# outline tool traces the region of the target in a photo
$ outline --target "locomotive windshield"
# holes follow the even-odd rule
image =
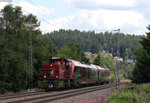
[[[49,64],[60,64],[62,62],[59,60],[55,60],[57,59],[53,60],[55,59],[51,60],[49,60]]]

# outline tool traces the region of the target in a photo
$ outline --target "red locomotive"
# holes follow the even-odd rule
[[[87,84],[96,84],[107,83],[109,82],[110,70],[107,68],[102,68],[96,65],[90,64],[83,64],[78,61],[73,60],[69,59],[59,58],[54,58],[49,60],[49,64],[46,64],[45,63],[44,68],[42,71],[42,81],[38,84],[40,84],[40,87],[47,89],[52,88],[56,88],[56,89],[68,87],[79,87],[80,85]]]

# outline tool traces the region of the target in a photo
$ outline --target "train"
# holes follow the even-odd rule
[[[103,68],[97,65],[92,64],[88,64],[82,63],[78,61],[70,59],[60,58],[53,57],[52,59],[49,59],[49,63],[44,65],[43,69],[41,71],[41,79],[39,83],[39,85],[41,88],[48,89],[54,88],[57,89],[64,88],[68,88],[79,87],[84,85],[97,84],[109,83],[110,79],[110,70],[107,68]]]

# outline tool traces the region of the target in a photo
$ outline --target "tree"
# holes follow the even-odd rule
[[[104,33],[96,33],[92,31],[82,31],[82,32],[78,30],[64,30],[60,29],[62,30],[51,32],[46,34],[47,38],[53,42],[59,48],[63,46],[71,43],[75,43],[79,45],[83,50],[84,51],[89,51],[93,53],[96,53],[100,51],[104,50],[111,53],[115,56],[119,56],[123,57],[123,58],[127,56],[127,58],[132,58],[133,54],[133,53],[138,46],[140,45],[139,40],[142,39],[140,38],[145,36],[139,35],[137,36],[129,34],[117,33],[106,32]]]
[[[22,14],[21,8],[17,6],[17,7],[14,8],[10,5],[6,5],[2,11],[1,10],[2,17],[0,17],[0,23],[2,23],[0,26],[1,34],[0,43],[0,47],[2,48],[0,51],[0,60],[2,63],[0,66],[0,74],[2,77],[2,81],[1,79],[2,85],[2,91],[9,90],[13,90],[15,91],[26,88],[28,79],[27,74],[28,63],[26,57],[27,47],[28,43],[25,38],[26,38],[25,31],[25,24],[24,17]]]
[[[58,48],[57,55],[59,57],[60,57],[68,59],[80,60],[81,53],[81,49],[80,49],[79,45],[72,43],[70,44],[62,46],[59,50]]]
[[[46,36],[42,35],[38,35],[34,37],[33,44],[33,64],[34,70],[33,68],[34,76],[33,74],[34,85],[37,86],[37,82],[40,78],[40,74],[41,70],[43,67],[43,65],[48,63],[48,59],[56,55],[56,53],[55,55],[56,50],[55,46],[48,40]]]
[[[112,57],[108,56],[102,56],[98,55],[95,59],[93,63],[93,64],[98,65],[104,68],[109,68],[111,70],[115,69],[114,68],[114,61]]]
[[[89,64],[90,63],[89,59],[84,55],[86,54],[81,53],[81,57],[80,60],[82,63]]]
[[[16,7],[11,6],[13,5],[7,5],[2,9],[1,14],[2,14],[0,18],[0,69],[0,92],[4,92],[8,90],[19,91],[19,90],[28,88],[29,81],[29,34],[32,34],[32,40],[33,48],[32,46],[33,54],[33,64],[34,80],[35,84],[38,80],[39,70],[42,68],[44,64],[48,62],[48,59],[54,55],[55,47],[41,32],[37,27],[39,27],[39,22],[35,15],[30,14],[28,15],[23,15],[21,8],[21,7],[16,6]],[[35,24],[35,26],[27,25],[28,24]]]
[[[133,73],[133,82],[140,83],[145,83],[150,82],[150,33],[148,32],[146,37],[142,38],[141,42],[140,42],[142,46],[137,49],[135,53],[136,62],[135,67]],[[149,31],[150,31],[150,24],[147,28]]]
[[[97,65],[102,66],[102,58],[99,54],[95,59],[93,63],[93,64]]]
[[[112,71],[114,68],[114,64],[115,62],[111,56],[102,56],[102,61],[101,66],[105,68],[108,68]]]

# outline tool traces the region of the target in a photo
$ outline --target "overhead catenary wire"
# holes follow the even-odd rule
[[[45,23],[58,29],[62,29],[62,27],[58,25],[54,24],[49,21],[48,21],[42,18],[42,17],[36,16],[36,17],[39,21],[42,21],[42,23],[44,22]],[[45,13],[49,13],[48,11],[39,6],[39,5],[33,2],[32,0],[27,0],[37,8],[43,11],[43,12],[45,12]],[[69,23],[69,24],[67,20],[66,21],[62,19],[60,20],[62,21],[69,26],[73,27],[72,29],[77,29],[77,26],[75,26]],[[120,29],[117,30],[96,30],[94,29],[94,31],[101,32],[104,31],[105,33],[106,31],[111,31],[112,32],[112,31],[120,31]],[[88,29],[87,30],[85,30],[85,26],[80,25],[80,28],[82,28],[79,30],[84,31],[85,30],[85,31],[88,31]],[[59,18],[59,17],[57,17],[56,15],[52,14],[51,15],[48,15],[49,17],[51,16],[51,17],[53,17],[53,18]],[[29,14],[32,14],[31,13],[23,9],[23,8],[22,9],[25,12]],[[16,6],[18,6],[17,4]],[[46,26],[45,27],[46,28]],[[12,4],[12,3],[11,3]],[[14,4],[13,4],[14,5]],[[71,29],[71,28],[70,29]]]
[[[59,29],[62,27],[59,27],[43,19],[36,16],[36,18],[40,21],[42,21],[46,23]],[[31,14],[31,13],[23,9],[22,8],[23,11],[29,14]]]
[[[28,1],[38,8],[42,10],[43,12],[48,13],[47,11],[42,8],[32,1],[30,0],[28,0]],[[61,20],[62,21],[67,24],[67,25],[72,27],[75,28],[77,27],[71,24],[67,21]],[[57,15],[52,14],[50,15],[48,15],[54,18],[60,18],[56,16]]]
[[[36,18],[40,21],[42,21],[48,24],[49,25],[59,29],[60,29],[62,28],[55,25],[54,24],[47,21],[42,18],[36,16]],[[11,0],[6,1],[8,0],[6,0],[4,1],[9,3],[7,4],[14,6],[14,7],[17,6],[19,6],[14,4],[13,4]],[[26,12],[28,14],[33,14],[27,11],[22,8],[22,11]],[[4,2],[3,0],[2,2]],[[1,2],[1,1],[0,0],[0,2]]]
[[[51,26],[55,27],[59,29],[61,29],[61,27],[59,27],[45,20],[41,18],[36,16],[36,18],[40,21],[42,21],[46,23]],[[9,5],[11,5],[15,7],[15,6],[19,6],[14,4],[10,2],[9,1]],[[22,11],[26,12],[28,14],[33,14],[27,11],[22,8]]]
[[[32,1],[30,0],[28,0],[28,1],[38,8],[42,10],[43,12],[48,13],[46,10],[42,8],[38,5]],[[67,21],[63,20],[60,21],[62,21],[69,26],[70,26],[74,29],[78,29],[76,28],[78,27],[72,24]],[[60,18],[56,16],[57,15],[52,14],[47,16],[51,17],[50,16],[54,18]],[[84,29],[84,27],[80,25],[80,28]],[[67,20],[68,20],[68,19],[67,18]]]

